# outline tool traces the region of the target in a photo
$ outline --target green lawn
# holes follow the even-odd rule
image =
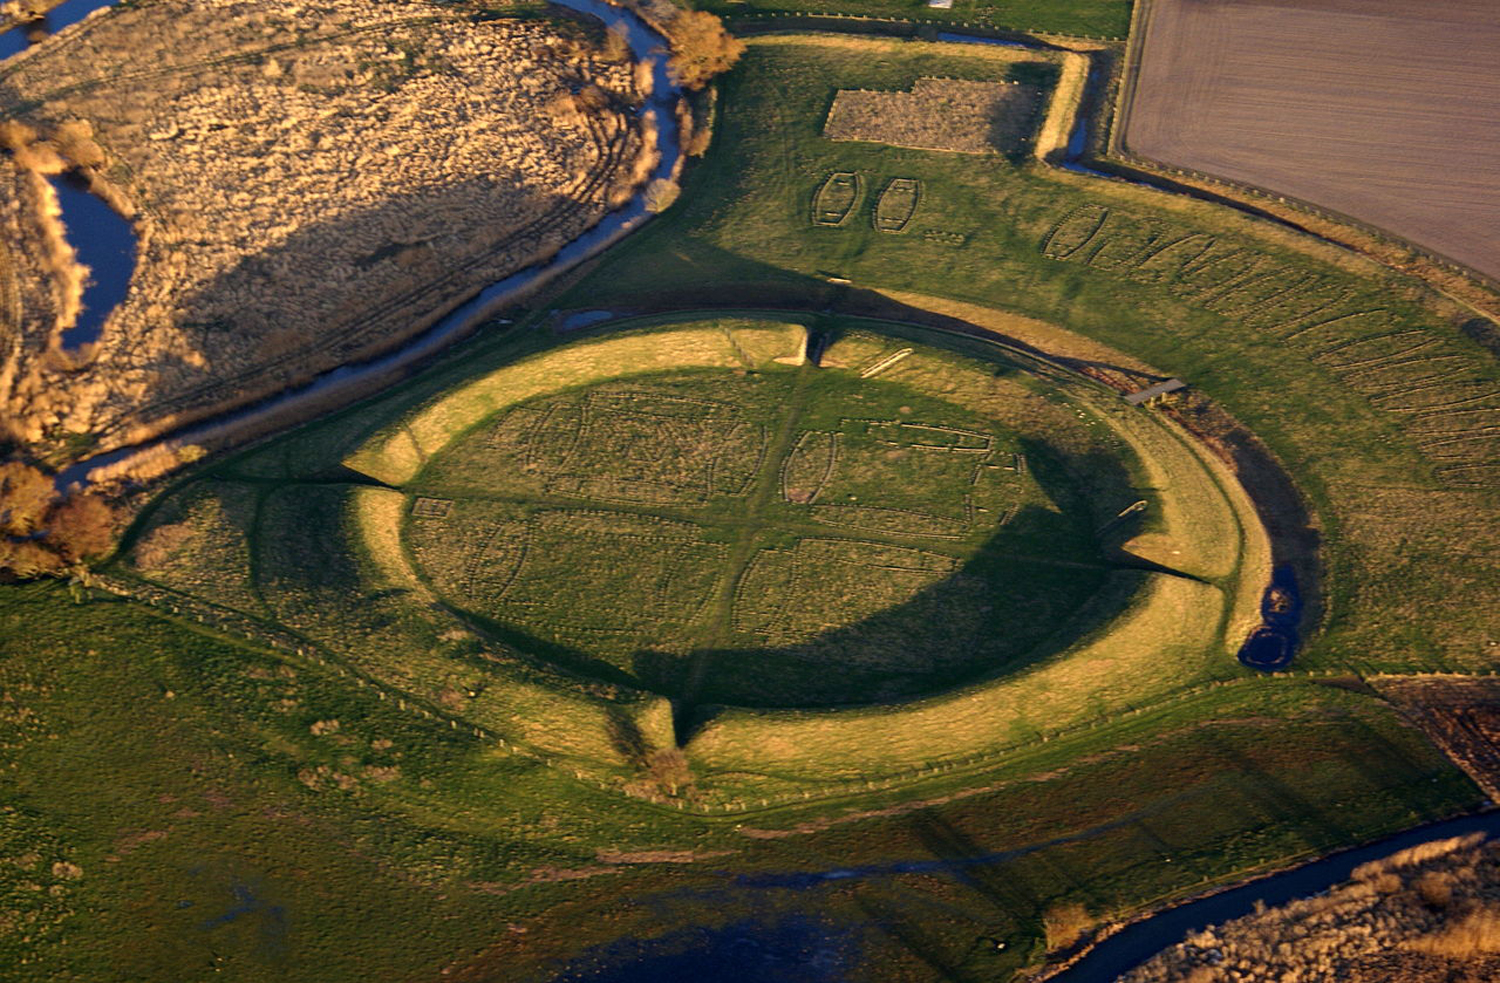
[[[697,0],[696,6],[732,19],[772,13],[849,15],[887,19],[950,22],[1017,31],[1123,39],[1129,30],[1133,0],[959,0],[949,9],[931,8],[925,0]]]

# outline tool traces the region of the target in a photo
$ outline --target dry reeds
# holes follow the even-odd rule
[[[1449,970],[1453,960],[1472,961],[1500,952],[1500,865],[1496,847],[1484,843],[1482,834],[1425,843],[1356,868],[1350,881],[1323,894],[1275,908],[1257,907],[1256,913],[1194,934],[1121,977],[1121,983],[1204,983],[1230,979],[1243,983],[1284,983],[1378,978],[1361,972],[1383,973],[1381,960],[1396,950],[1412,954],[1403,958],[1441,957]]]

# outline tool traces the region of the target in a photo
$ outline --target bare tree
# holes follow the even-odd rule
[[[73,496],[52,511],[47,520],[47,545],[66,561],[75,563],[104,554],[113,543],[116,519],[113,509],[97,495],[84,493]]]
[[[680,11],[666,27],[672,50],[669,67],[675,80],[683,87],[693,90],[701,89],[715,76],[731,68],[745,52],[744,43],[726,31],[720,19],[707,11]]]
[[[0,464],[0,533],[16,536],[27,536],[41,528],[46,514],[56,497],[53,480],[36,467],[21,461],[8,461]]]

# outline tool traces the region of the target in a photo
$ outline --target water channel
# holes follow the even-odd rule
[[[719,929],[686,928],[650,942],[623,940],[581,951],[552,983],[636,983],[671,979],[720,980],[745,983],[843,983],[872,978],[859,953],[859,939],[874,926],[824,924],[809,920],[822,908],[820,888],[841,888],[852,881],[877,882],[915,873],[964,881],[970,869],[1015,860],[1022,850],[951,859],[930,857],[857,867],[741,875],[725,872],[725,887],[698,892],[697,903],[708,909],[755,910],[758,906],[784,912],[799,905],[808,915],[777,915],[760,920],[739,921]],[[1478,832],[1490,838],[1500,835],[1500,812],[1488,812],[1426,825],[1173,907],[1131,924],[1099,943],[1070,968],[1052,977],[1049,983],[1109,983],[1195,931],[1252,913],[1258,903],[1274,906],[1321,893],[1347,880],[1357,866],[1419,844]]]
[[[66,0],[51,10],[32,21],[21,24],[0,34],[0,59],[8,58],[24,50],[41,37],[53,33],[82,20],[96,10],[111,6],[116,0]]]
[[[90,273],[81,298],[82,309],[75,324],[62,335],[62,347],[71,351],[98,339],[108,315],[125,296],[136,262],[135,234],[129,222],[96,195],[75,175],[70,174],[50,179],[62,211],[67,240]],[[0,33],[0,60],[17,54],[45,36],[84,19],[93,12],[111,5],[115,0],[67,0],[39,18]]]

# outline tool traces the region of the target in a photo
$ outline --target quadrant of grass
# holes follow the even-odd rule
[[[753,274],[771,291],[835,303],[840,292],[819,274],[852,278],[856,289],[874,287],[947,297],[1012,310],[1058,324],[1148,360],[1200,387],[1266,442],[1298,483],[1321,524],[1329,619],[1300,655],[1301,664],[1377,670],[1485,668],[1498,585],[1493,489],[1444,487],[1436,468],[1457,475],[1493,473],[1494,360],[1464,338],[1415,285],[1218,208],[1111,182],[995,159],[827,141],[820,128],[838,88],[900,89],[924,74],[980,77],[999,70],[948,46],[792,36],[753,39],[745,61],[724,81],[721,139],[689,181],[682,203],[660,223],[623,245],[585,285],[592,303],[695,296],[701,282],[737,285]],[[860,220],[835,228],[814,226],[809,208],[816,189],[831,172],[859,173],[867,190],[897,177],[917,177],[925,189],[910,234],[889,235]],[[1418,345],[1455,374],[1451,386],[1423,380],[1414,393],[1360,365],[1398,357],[1402,345]],[[1288,342],[1264,326],[1324,301],[1339,302],[1329,324]],[[1213,253],[1173,281],[1167,274],[1184,250],[1212,246]],[[1300,282],[1317,284],[1296,306],[1277,298]],[[1459,403],[1452,414],[1421,417],[1441,399]],[[1101,221],[1113,223],[1085,250],[1073,251]],[[953,234],[956,238],[923,238],[923,228]],[[1411,628],[1417,612],[1427,612],[1431,625]],[[1221,283],[1229,299],[1204,302]],[[1269,264],[1265,274],[1249,277],[1252,263]]]
[[[423,470],[413,485],[436,494],[445,492],[528,497],[560,497],[631,505],[688,507],[725,504],[723,500],[744,498],[757,474],[796,377],[792,369],[746,375],[706,372],[626,380],[534,400],[506,408],[445,448]]]

